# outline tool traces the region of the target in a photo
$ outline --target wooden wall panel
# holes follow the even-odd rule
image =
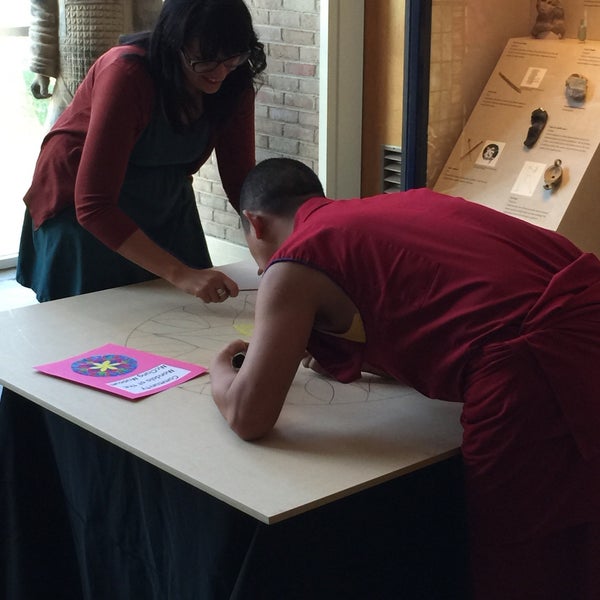
[[[365,4],[365,22],[363,96],[362,165],[362,177],[361,192],[363,196],[381,193],[382,155],[382,146],[386,144],[400,146],[402,142],[402,126],[404,39],[405,0],[368,0]]]

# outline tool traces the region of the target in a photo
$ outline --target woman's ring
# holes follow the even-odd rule
[[[223,288],[218,288],[216,291],[219,297],[222,297],[228,294],[227,293]]]

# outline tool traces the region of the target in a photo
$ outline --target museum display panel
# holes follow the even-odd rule
[[[598,253],[600,249],[598,230],[600,210],[594,196],[599,182],[598,153],[600,130],[590,125],[597,122],[600,115],[600,102],[596,92],[600,74],[600,42],[581,42],[576,39],[538,39],[527,37],[510,39],[434,186],[437,191],[467,198],[489,206],[507,214],[564,234],[583,249]]]
[[[503,3],[483,3],[472,0],[433,0],[425,3],[407,2],[407,13],[414,16],[420,39],[412,44],[412,56],[407,57],[406,71],[412,73],[405,103],[413,131],[408,126],[403,141],[406,188],[426,186],[481,202],[513,215],[564,234],[585,250],[598,252],[600,209],[594,204],[597,138],[591,124],[595,122],[598,43],[600,39],[600,2],[593,0],[508,1]]]

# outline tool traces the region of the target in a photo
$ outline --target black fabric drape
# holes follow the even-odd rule
[[[0,402],[0,523],[3,533],[0,543],[0,590],[6,600],[36,600],[46,598],[101,600],[294,600],[342,598],[456,600],[465,598],[465,539],[460,460],[452,459],[280,523],[268,526],[6,389]]]

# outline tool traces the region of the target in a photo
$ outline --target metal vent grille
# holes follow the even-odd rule
[[[402,162],[402,152],[400,147],[389,145],[383,145],[382,162],[382,193],[390,193],[403,191]]]

